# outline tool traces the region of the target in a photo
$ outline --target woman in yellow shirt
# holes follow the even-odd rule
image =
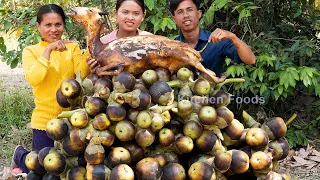
[[[63,110],[56,101],[56,92],[59,88],[62,81],[68,78],[75,78],[75,75],[79,70],[82,78],[86,77],[89,73],[89,69],[85,59],[86,55],[81,52],[78,44],[68,40],[62,40],[61,37],[64,31],[65,19],[65,15],[63,9],[59,6],[52,4],[41,6],[37,14],[37,28],[41,35],[41,40],[38,44],[26,47],[23,51],[22,58],[22,64],[26,80],[33,88],[35,108],[32,114],[31,123],[31,127],[33,131],[33,138],[32,146],[33,150],[39,151],[44,147],[53,147],[54,141],[49,138],[46,133],[45,128],[48,121],[56,117]],[[29,152],[21,146],[17,146],[15,150],[12,163],[10,168],[19,168],[26,173],[28,172],[24,162],[26,156]]]

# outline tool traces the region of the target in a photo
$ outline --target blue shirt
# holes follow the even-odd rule
[[[206,68],[210,69],[215,72],[219,77],[223,71],[224,73],[223,66],[225,63],[225,57],[229,57],[231,59],[236,63],[238,63],[242,62],[233,43],[229,40],[224,40],[215,44],[211,42],[201,54],[201,55],[203,59],[202,63]],[[207,43],[211,33],[212,32],[208,31],[200,29],[200,32],[198,42],[195,48],[196,50],[200,51],[206,44]],[[184,42],[183,34],[179,34],[181,35],[174,39],[179,41]]]

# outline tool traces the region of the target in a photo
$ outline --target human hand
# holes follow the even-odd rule
[[[102,35],[108,33],[109,33],[110,30],[104,27],[105,28],[101,28],[100,33]]]
[[[86,61],[89,67],[89,69],[91,72],[95,72],[100,66],[96,60],[91,58],[89,55],[86,59]]]
[[[58,51],[62,52],[68,49],[66,47],[65,44],[71,43],[74,43],[74,41],[68,40],[58,40],[56,41],[51,43],[47,46],[52,50],[50,51]]]
[[[210,36],[208,41],[210,42],[217,43],[223,40],[234,40],[232,39],[236,37],[236,35],[235,34],[226,30],[221,29],[217,28],[216,30],[212,32]]]

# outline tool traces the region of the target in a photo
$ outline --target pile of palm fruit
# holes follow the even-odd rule
[[[57,100],[61,107],[73,109],[69,111],[65,111],[47,123],[46,130],[49,137],[55,141],[55,146],[44,148],[38,152],[34,151],[30,152],[26,159],[26,165],[31,170],[27,177],[31,179],[67,179],[71,180],[92,179],[130,180],[137,179],[172,179],[176,180],[189,179],[226,179],[243,175],[252,176],[262,179],[291,179],[288,175],[275,172],[278,162],[286,157],[289,151],[289,145],[284,136],[287,130],[284,120],[280,117],[274,117],[265,120],[263,124],[259,123],[244,110],[241,117],[236,118],[231,110],[227,106],[230,102],[230,94],[221,89],[222,85],[229,83],[241,83],[244,79],[227,79],[221,83],[217,84],[209,80],[206,75],[200,74],[195,79],[195,73],[187,68],[182,68],[172,76],[167,69],[160,68],[148,70],[138,76],[125,72],[113,77],[99,77],[92,73],[84,79],[67,79],[62,82],[60,88],[57,92]]]

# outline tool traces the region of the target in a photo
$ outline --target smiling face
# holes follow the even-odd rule
[[[61,39],[61,37],[64,31],[64,23],[62,18],[59,14],[55,13],[51,12],[53,13],[47,13],[43,14],[42,21],[39,23],[37,23],[37,27],[44,41],[51,43]]]
[[[173,14],[172,18],[179,28],[184,32],[188,32],[196,30],[198,28],[198,24],[202,14],[201,10],[197,10],[197,8],[195,4],[194,4],[192,0],[183,0],[178,6],[176,10],[174,12],[174,16]]]
[[[145,14],[143,11],[141,6],[134,1],[130,0],[129,0],[121,2],[121,5],[118,10],[115,10],[114,13],[115,16],[119,26],[119,31],[123,31],[128,33],[132,32],[136,32],[137,29],[140,25],[143,20],[144,20]]]

